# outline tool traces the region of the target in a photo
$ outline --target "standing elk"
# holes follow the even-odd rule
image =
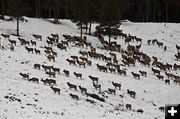
[[[20,75],[25,79],[29,79],[29,74],[25,74],[20,72],[19,75]]]
[[[45,80],[41,79],[41,81],[45,84],[47,84],[48,82],[49,86],[52,85],[50,84],[57,85],[56,82],[56,80],[52,79],[50,79],[46,78]]]
[[[70,65],[72,65],[70,64],[76,65],[76,62],[74,60],[66,59],[66,61],[68,61]]]
[[[51,76],[55,78],[56,77],[56,73],[54,72],[46,72],[45,74],[49,75],[50,78]]]
[[[32,46],[36,46],[36,41],[34,41],[30,40]]]
[[[82,75],[83,74],[79,73],[74,72],[74,75],[77,77],[75,78],[79,78],[82,79]]]
[[[68,82],[67,81],[67,86],[68,84],[70,90],[71,89],[77,90],[77,86]]]
[[[110,93],[111,94],[117,95],[116,94],[116,90],[114,89],[108,88],[108,90]]]
[[[40,69],[41,65],[39,64],[34,64],[34,68],[37,69],[41,70]]]
[[[55,63],[55,56],[53,55],[48,55],[47,58],[50,62],[52,59]]]
[[[40,39],[42,42],[42,36],[40,35],[33,34],[33,37],[35,37],[35,39]]]
[[[6,38],[9,39],[10,35],[8,34],[1,34],[1,36],[5,38],[6,40]]]
[[[71,93],[69,95],[74,99],[79,100],[79,99],[78,95],[75,95]]]
[[[98,77],[94,77],[90,75],[91,76],[88,76],[92,81],[98,83]]]
[[[139,74],[132,72],[131,73],[134,77],[135,78],[140,79],[140,74]]]
[[[52,69],[53,71],[58,73],[59,75],[60,73],[60,68],[57,68],[53,67]]]
[[[119,88],[120,91],[121,89],[121,84],[119,83],[112,82],[112,85],[116,88],[114,89]]]
[[[39,79],[34,77],[32,78],[30,78],[29,81],[35,82],[39,83]]]
[[[68,78],[69,76],[69,71],[67,70],[63,70],[63,71]]]
[[[126,104],[126,108],[127,110],[131,110],[132,106],[131,104]]]
[[[35,47],[34,49],[35,53],[40,55],[40,50],[37,50]]]
[[[32,52],[33,54],[33,48],[30,48],[26,46],[25,48],[28,52],[28,53]]]
[[[81,91],[81,93],[83,93],[87,94],[87,89],[83,87],[79,86],[79,88]]]
[[[93,85],[97,91],[97,89],[101,90],[101,85],[93,82]]]
[[[58,88],[54,88],[52,85],[51,88],[54,92],[55,94],[57,92],[60,96],[60,91],[62,91]]]
[[[12,43],[10,44],[16,46],[16,41],[14,40],[10,40],[9,38],[9,42]]]
[[[148,72],[144,71],[139,70],[139,71],[143,77],[144,76],[147,77],[147,73]]]
[[[133,98],[135,98],[136,94],[136,92],[132,91],[131,91],[128,89],[127,88],[127,93]]]

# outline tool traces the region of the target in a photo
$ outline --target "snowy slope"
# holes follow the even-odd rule
[[[62,34],[79,35],[79,33],[75,24],[68,20],[61,20],[61,25],[56,25],[51,23],[47,20],[42,19],[26,18],[29,22],[25,23],[20,23],[20,33],[22,37],[28,40],[35,40],[32,34],[41,34],[43,37],[43,41],[37,41],[37,49],[41,49],[41,55],[37,55],[29,53],[25,50],[25,46],[20,45],[20,43],[17,37],[11,35],[10,39],[17,40],[17,45],[12,53],[9,49],[9,42],[1,36],[1,43],[5,48],[4,50],[0,50],[0,88],[1,92],[0,99],[0,119],[47,119],[102,119],[155,119],[153,118],[164,119],[164,113],[157,108],[169,103],[180,103],[180,85],[175,84],[172,82],[168,85],[156,78],[151,70],[151,67],[144,67],[139,63],[134,67],[127,68],[127,77],[114,74],[101,72],[97,69],[96,64],[106,64],[102,61],[89,58],[92,62],[92,66],[88,66],[85,68],[77,66],[72,66],[65,60],[72,55],[82,56],[78,53],[80,50],[87,51],[90,49],[76,47],[72,44],[69,45],[66,52],[53,47],[54,50],[58,52],[58,56],[55,63],[51,61],[48,61],[42,47],[46,45],[46,37],[53,33],[59,34],[60,40],[64,40]],[[124,22],[120,28],[125,33],[137,36],[143,39],[142,47],[140,50],[151,56],[158,56],[161,62],[174,64],[175,63],[180,64],[179,62],[175,60],[174,55],[177,52],[174,44],[180,44],[180,24],[167,24],[167,28],[160,23],[138,23]],[[70,82],[77,85],[81,85],[87,88],[88,92],[98,94],[98,91],[92,86],[92,82],[87,76],[92,75],[99,77],[102,87],[102,91],[105,91],[109,88],[114,88],[111,83],[112,81],[122,83],[122,91],[117,90],[117,94],[115,96],[107,93],[104,94],[109,98],[105,98],[106,102],[101,102],[92,98],[81,94],[79,88],[78,91],[70,90],[66,82]],[[59,95],[54,93],[50,87],[40,82],[40,84],[33,83],[23,79],[19,74],[19,72],[25,73],[29,73],[30,77],[45,78],[49,77],[44,73],[43,69],[39,70],[34,69],[33,66],[35,63],[51,65],[61,68],[61,73],[56,76],[57,87],[61,89],[61,94]],[[0,34],[5,33],[9,34],[14,33],[16,26],[16,22],[0,21]],[[167,50],[165,53],[162,49],[155,45],[148,46],[146,40],[155,38],[164,42],[167,46]],[[147,77],[141,77],[141,80],[135,80],[131,74],[132,71],[137,72],[143,70],[147,71]],[[87,36],[88,41],[92,42],[93,46],[96,47],[101,46],[97,38],[91,36]],[[136,99],[131,98],[126,92],[127,88],[136,91]],[[77,79],[73,74],[75,71],[83,74],[83,80]],[[81,97],[79,101],[74,100],[68,95],[71,93],[75,94]],[[116,41],[121,44],[123,49],[127,46],[122,39],[118,38]],[[66,77],[63,72],[64,68],[70,71],[70,77]],[[97,48],[97,52],[109,55],[109,52]],[[132,110],[130,111],[126,109],[125,104],[129,104],[132,104]],[[93,104],[86,101],[86,99],[92,99],[97,103]],[[137,109],[141,109],[145,110],[143,114],[136,112]],[[180,76],[180,71],[172,71],[172,73]],[[122,58],[120,53],[116,53],[120,62]],[[8,97],[15,97],[15,102],[14,99]],[[138,43],[131,43],[136,45]]]

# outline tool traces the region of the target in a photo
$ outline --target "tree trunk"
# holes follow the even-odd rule
[[[4,21],[5,17],[4,19],[5,6],[5,0],[2,0],[2,16],[1,16]]]
[[[89,27],[89,35],[91,35],[91,28],[92,22],[90,20]]]
[[[19,16],[17,16],[17,36],[19,36]]]

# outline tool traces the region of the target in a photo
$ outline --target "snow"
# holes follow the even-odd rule
[[[180,85],[175,84],[171,81],[170,85],[165,84],[164,82],[157,79],[153,74],[150,67],[145,67],[138,63],[135,67],[127,67],[127,77],[114,74],[101,72],[96,68],[96,64],[106,64],[102,61],[89,58],[92,62],[92,66],[88,66],[85,68],[77,66],[72,66],[65,60],[72,55],[82,56],[78,52],[81,50],[88,52],[89,48],[78,48],[71,44],[67,47],[67,52],[61,51],[54,46],[53,49],[58,52],[58,57],[56,58],[56,62],[48,61],[42,47],[46,45],[46,37],[50,36],[51,33],[56,33],[60,35],[60,40],[64,40],[62,34],[76,35],[80,35],[76,25],[69,20],[60,20],[61,24],[57,25],[50,23],[49,20],[43,19],[38,19],[25,17],[29,22],[20,22],[20,33],[22,37],[28,40],[35,40],[32,34],[41,34],[43,38],[43,41],[37,41],[37,49],[41,49],[41,55],[37,55],[29,53],[25,50],[25,46],[22,46],[16,36],[11,35],[10,38],[17,41],[17,45],[14,52],[9,50],[9,41],[0,36],[1,40],[1,45],[5,46],[5,50],[0,50],[0,88],[1,92],[0,99],[0,119],[35,119],[33,118],[41,119],[99,119],[155,119],[153,118],[162,119],[166,115],[157,108],[169,103],[176,104],[180,103]],[[161,62],[174,64],[175,63],[180,64],[179,61],[175,60],[174,55],[177,51],[174,44],[180,44],[180,24],[170,23],[169,22],[165,28],[163,23],[135,23],[127,21],[120,26],[124,33],[135,35],[143,39],[142,46],[140,50],[146,53],[150,56],[157,56]],[[35,63],[51,65],[61,68],[61,73],[56,76],[57,87],[61,89],[61,95],[55,94],[49,86],[45,85],[41,82],[38,84],[23,79],[19,74],[19,72],[25,73],[29,73],[31,77],[44,78],[48,78],[43,69],[39,70],[34,69],[33,66]],[[78,91],[70,90],[66,82],[70,82],[79,86],[80,85],[87,88],[88,92],[98,94],[98,92],[92,85],[92,81],[87,77],[91,75],[99,77],[102,87],[102,91],[107,91],[108,88],[114,88],[111,81],[122,83],[122,90],[117,90],[117,94],[113,95],[106,93],[104,94],[109,98],[105,98],[105,102],[101,102],[81,94],[79,88]],[[11,34],[15,32],[16,26],[16,21],[10,22],[0,20],[0,34],[3,33]],[[148,46],[146,41],[149,39],[154,39],[156,38],[167,45],[167,50],[165,53],[162,49],[155,45]],[[139,80],[134,79],[130,72],[138,72],[139,70],[143,70],[147,71],[147,77],[143,77]],[[97,38],[91,36],[87,36],[88,41],[92,43],[94,47],[101,46]],[[136,92],[136,98],[134,99],[129,96],[126,92],[127,88]],[[77,79],[73,74],[75,71],[83,74],[83,80]],[[126,48],[127,44],[125,44],[123,39],[119,38],[117,40],[113,39],[122,45],[122,48]],[[71,93],[75,94],[81,97],[79,101],[73,99],[68,95]],[[66,77],[63,72],[64,68],[70,71],[70,77]],[[15,97],[21,100],[21,102],[11,100],[4,96]],[[110,53],[104,50],[97,49],[97,53],[102,53],[107,55]],[[132,105],[132,110],[127,110],[125,106],[128,103]],[[93,104],[86,101],[86,99],[92,99],[97,103]],[[138,109],[143,109],[144,113],[142,114],[135,111]],[[121,53],[116,53],[119,61],[121,61]],[[180,71],[170,71],[176,75],[180,75]],[[93,24],[93,31],[94,29],[97,24]],[[137,43],[132,43],[133,45],[137,45]],[[36,46],[29,46],[34,48]],[[105,39],[109,39],[106,36]]]

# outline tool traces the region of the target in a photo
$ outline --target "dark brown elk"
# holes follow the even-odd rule
[[[56,73],[54,72],[46,72],[45,74],[49,75],[49,77],[54,77],[55,78],[56,77]]]
[[[50,62],[52,59],[55,63],[55,56],[53,55],[48,55],[47,58]]]
[[[157,39],[153,39],[152,42],[153,46],[157,41],[158,43]]]
[[[69,76],[69,71],[67,70],[63,70],[63,71],[68,78]]]
[[[37,69],[41,70],[40,69],[41,65],[39,64],[34,64],[34,68]]]
[[[79,57],[81,60],[87,62],[89,60],[87,58],[83,57]]]
[[[48,69],[48,71],[52,71],[50,70],[54,67],[52,66],[42,65],[42,66],[46,72]]]
[[[152,68],[151,68],[155,76],[155,74],[156,74],[160,75],[160,71],[156,69]]]
[[[32,35],[36,38],[34,39],[40,39],[42,42],[42,37],[43,36],[34,34]]]
[[[68,82],[67,81],[67,86],[68,84],[70,90],[71,89],[77,90],[77,86]]]
[[[126,108],[127,110],[131,110],[132,107],[131,104],[126,104]]]
[[[110,72],[115,74],[116,70],[115,68],[110,68],[109,66],[109,70]]]
[[[170,86],[170,81],[171,80],[167,79],[165,80],[165,84],[169,84]]]
[[[61,40],[61,43],[67,46],[69,45],[69,41],[67,41]]]
[[[164,51],[168,50],[167,49],[167,46],[164,46]]]
[[[156,44],[157,42],[158,47],[163,47],[163,43],[162,42],[158,42],[157,40]]]
[[[29,79],[29,74],[25,74],[20,72],[19,75],[20,75],[25,79]]]
[[[151,41],[152,40],[147,40],[148,45],[150,45]]]
[[[55,38],[55,42],[58,43],[59,39],[59,35],[57,34],[51,34],[52,37]]]
[[[75,95],[71,93],[69,95],[74,99],[79,100],[79,99],[78,95]]]
[[[136,94],[136,92],[132,91],[131,91],[128,89],[127,88],[127,93],[133,98],[135,98]]]
[[[173,66],[174,70],[180,69],[180,65],[179,65],[175,63],[174,64]]]
[[[147,73],[148,72],[144,71],[139,70],[139,71],[143,77],[144,76],[147,77]]]
[[[9,43],[10,41],[11,45],[15,45],[16,47],[16,41],[14,40],[10,40],[9,38]]]
[[[101,90],[101,85],[93,82],[93,85],[97,91],[97,89]]]
[[[175,76],[171,73],[169,73],[165,72],[166,76],[169,78],[173,78]]]
[[[76,65],[76,61],[68,59],[65,60],[68,61],[70,65],[72,65],[70,64]]]
[[[53,46],[54,42],[50,41],[51,40],[46,40],[46,42],[48,45],[49,46]]]
[[[78,56],[72,56],[70,57],[74,60],[78,60]]]
[[[91,60],[87,60],[86,62],[88,66],[91,66],[92,65],[92,61]]]
[[[28,53],[32,52],[33,54],[33,48],[30,48],[26,46],[25,48],[28,52]]]
[[[101,71],[107,72],[107,67],[97,64],[98,69]]]
[[[55,56],[56,58],[57,56],[57,52],[53,51],[51,51],[51,54]]]
[[[119,83],[112,82],[112,85],[116,88],[114,89],[119,88],[120,91],[121,89],[121,84]]]
[[[131,73],[134,77],[135,78],[140,79],[140,74],[139,74],[132,72]]]
[[[60,68],[57,68],[53,67],[52,69],[53,71],[58,73],[59,75],[60,73]]]
[[[52,85],[51,88],[54,92],[55,94],[57,92],[59,95],[61,90],[58,88],[54,88]]]
[[[9,39],[10,35],[8,34],[1,34],[1,36],[5,38],[6,40],[6,38]]]
[[[176,54],[174,55],[178,61],[179,59],[180,61],[180,54]]]
[[[40,55],[40,50],[37,50],[36,48],[34,49],[35,53]]]
[[[156,75],[156,77],[160,80],[164,80],[164,77],[161,75]]]
[[[180,45],[179,47],[176,43],[176,48],[179,52],[180,50]]]
[[[53,50],[52,47],[50,47],[44,46],[45,49],[51,51]]]
[[[87,94],[87,89],[83,87],[79,86],[79,88],[81,91],[81,93],[83,93]]]
[[[173,83],[180,84],[180,80],[178,79],[177,79],[173,81],[175,82]]]
[[[82,66],[85,68],[86,63],[82,61],[77,60],[77,64],[81,67]]]
[[[30,40],[32,46],[36,46],[36,41],[34,41]]]
[[[32,78],[31,78],[28,80],[34,82],[39,83],[39,79],[34,77]]]
[[[83,74],[79,73],[74,72],[74,75],[78,78],[82,79],[82,75]]]
[[[88,76],[92,81],[98,83],[98,79],[99,81],[98,77],[94,77],[90,75],[91,76]]]
[[[126,76],[126,71],[125,70],[117,69],[117,71],[119,75],[123,75]]]
[[[114,89],[108,88],[108,90],[110,93],[111,94],[117,95],[116,94],[116,90]]]
[[[88,56],[88,52],[84,51],[79,51],[79,53],[83,56],[89,57]]]
[[[140,38],[135,38],[136,42],[138,42],[142,43],[142,39]]]
[[[56,82],[56,80],[52,79],[50,79],[46,78],[45,80],[41,79],[41,81],[45,84],[50,84],[48,85],[54,84],[52,85],[57,85]]]

